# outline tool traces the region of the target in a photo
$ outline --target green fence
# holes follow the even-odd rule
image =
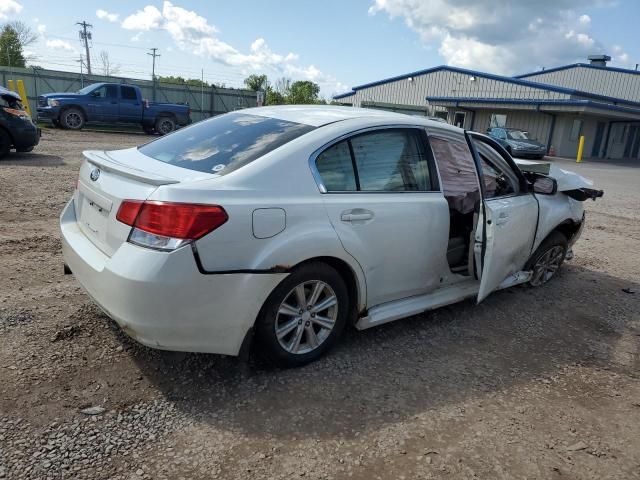
[[[194,86],[156,82],[155,90],[153,81],[110,76],[92,75],[35,68],[16,68],[0,67],[0,72],[2,79],[2,85],[7,86],[7,80],[23,80],[32,112],[36,114],[36,101],[38,95],[54,92],[74,92],[87,85],[98,82],[128,83],[140,87],[143,97],[150,100],[154,100],[159,102],[184,103],[190,105],[193,122],[199,120],[231,111],[256,106],[256,93],[252,91],[243,89],[221,88],[213,86],[203,88]]]

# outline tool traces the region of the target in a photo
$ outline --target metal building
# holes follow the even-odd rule
[[[402,75],[354,87],[352,91],[333,97],[336,102],[347,105],[389,110],[403,113],[446,118],[448,122],[468,129],[483,132],[491,126],[502,126],[526,130],[535,138],[546,144],[549,154],[571,157],[575,156],[580,136],[585,136],[584,158],[640,158],[640,72],[605,66],[610,57],[604,55],[589,56],[590,64],[574,64],[513,77],[503,76],[449,66],[441,66]]]

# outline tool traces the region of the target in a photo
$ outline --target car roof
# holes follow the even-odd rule
[[[317,127],[344,120],[360,118],[375,119],[380,120],[382,123],[387,122],[407,123],[408,119],[420,120],[420,123],[439,123],[432,120],[427,120],[426,117],[413,117],[408,115],[380,110],[363,108],[323,105],[284,105],[280,106],[272,106],[244,109],[243,112],[248,114],[274,118],[287,121],[295,122]]]

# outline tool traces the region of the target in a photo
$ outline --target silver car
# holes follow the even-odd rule
[[[367,109],[317,106],[285,106],[248,109],[208,119],[136,148],[85,152],[77,189],[60,217],[65,264],[92,298],[130,336],[151,348],[239,355],[254,347],[277,364],[294,367],[316,359],[334,345],[347,324],[362,330],[475,296],[480,301],[495,290],[526,282],[538,287],[553,277],[568,255],[584,224],[583,199],[600,195],[586,179],[543,163],[528,162],[519,168],[503,148],[491,138],[427,119]]]

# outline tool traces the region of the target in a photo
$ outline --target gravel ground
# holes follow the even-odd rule
[[[565,164],[596,180],[607,192],[601,201],[587,203],[588,223],[573,260],[551,284],[539,289],[514,288],[494,294],[477,307],[470,301],[363,332],[348,331],[338,348],[323,360],[300,369],[283,371],[219,356],[154,351],[134,343],[94,306],[71,276],[64,276],[56,218],[72,192],[83,149],[125,147],[146,141],[144,135],[48,131],[32,154],[14,155],[0,163],[0,478],[171,479],[319,478],[324,479],[509,478],[640,478],[640,165]]]

